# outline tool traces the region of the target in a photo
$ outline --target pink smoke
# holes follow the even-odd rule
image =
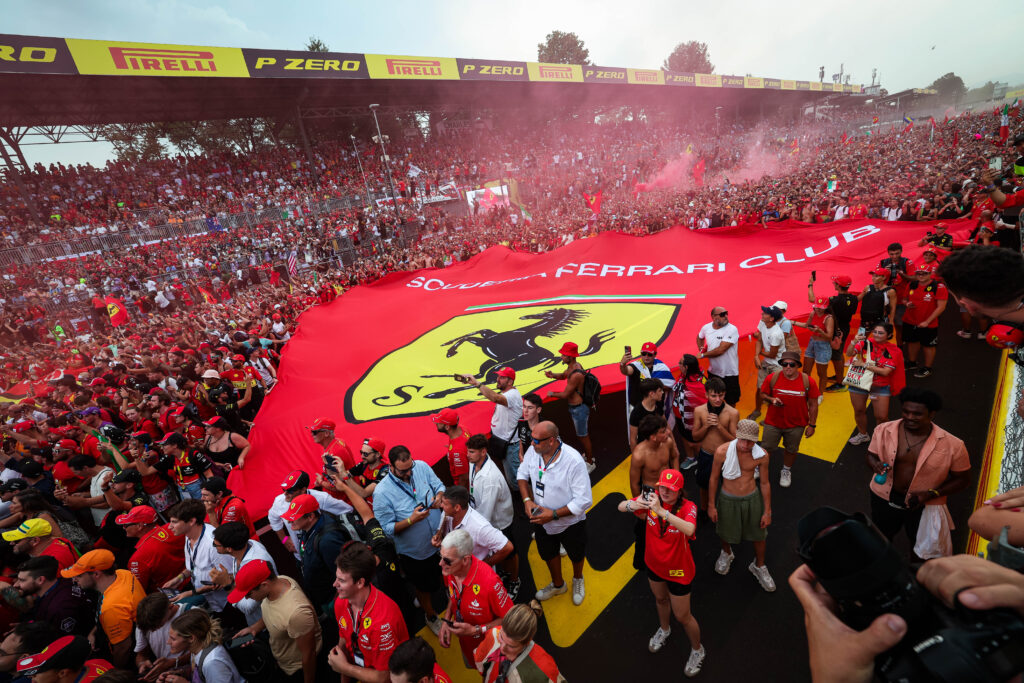
[[[668,163],[651,179],[645,183],[639,183],[634,187],[634,192],[647,192],[657,189],[665,189],[686,190],[694,187],[692,169],[698,158],[697,154],[684,154],[683,156]]]

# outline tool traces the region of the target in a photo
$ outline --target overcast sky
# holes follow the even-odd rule
[[[1024,1],[1000,0],[984,3],[956,3],[945,1],[860,0],[856,3],[732,0],[698,3],[681,0],[588,1],[526,0],[486,3],[479,0],[393,0],[386,2],[223,0],[0,0],[0,31],[16,34],[219,46],[300,49],[313,34],[335,51],[521,60],[536,60],[536,45],[553,29],[576,32],[589,48],[592,62],[603,66],[658,67],[677,43],[690,40],[706,41],[716,73],[816,80],[820,64],[826,66],[826,80],[843,64],[853,83],[870,84],[872,69],[878,69],[882,86],[892,91],[929,85],[935,78],[953,70],[970,88],[991,80],[1024,83],[1024,67],[1016,45],[1024,18]],[[34,161],[93,159],[106,156],[92,144],[59,146],[53,151],[37,146],[25,148]]]

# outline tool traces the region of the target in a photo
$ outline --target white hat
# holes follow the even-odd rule
[[[788,311],[788,304],[784,301],[779,300],[775,302],[772,306],[778,308],[783,311]]]
[[[220,373],[213,369],[208,369],[203,373],[202,377],[203,379],[212,378],[221,379]]]

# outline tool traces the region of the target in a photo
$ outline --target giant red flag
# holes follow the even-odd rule
[[[108,295],[104,299],[108,315],[112,326],[117,327],[127,323],[129,320],[129,316],[123,302],[115,297]]]
[[[434,463],[446,454],[447,440],[438,434],[430,417],[444,407],[456,408],[470,433],[487,433],[494,406],[475,389],[454,379],[454,374],[475,374],[491,386],[500,367],[513,367],[518,391],[544,394],[565,384],[545,378],[544,371],[558,368],[560,345],[571,340],[579,346],[583,366],[594,370],[607,391],[621,389],[623,378],[617,369],[624,345],[659,344],[658,356],[673,365],[682,354],[694,352],[694,340],[713,306],[724,306],[744,336],[755,331],[762,305],[787,300],[791,319],[808,315],[807,283],[810,272],[817,270],[820,294],[831,294],[829,276],[840,273],[853,277],[855,292],[870,282],[869,274],[893,241],[915,246],[931,224],[851,220],[819,225],[791,222],[694,231],[679,227],[642,237],[607,232],[546,253],[517,252],[498,246],[447,268],[394,273],[372,284],[355,287],[328,305],[314,307],[301,315],[297,331],[284,349],[278,384],[267,396],[249,438],[253,447],[244,469],[231,472],[231,487],[258,515],[266,511],[288,471],[301,467],[312,474],[322,469],[321,453],[306,429],[318,416],[335,420],[339,437],[352,444],[374,436],[392,447],[402,443],[418,458]],[[916,260],[923,248],[907,246],[906,256]],[[951,233],[969,232],[968,224],[953,223]],[[358,321],[360,334],[352,334],[352,321]]]

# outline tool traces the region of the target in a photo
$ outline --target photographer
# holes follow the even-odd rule
[[[856,683],[872,681],[875,657],[899,643],[908,630],[908,624],[896,614],[884,614],[876,618],[866,630],[856,631],[841,621],[834,612],[835,602],[820,585],[816,576],[807,565],[800,565],[789,578],[789,583],[804,609],[804,619],[808,637],[810,668],[815,683]],[[1024,575],[968,554],[927,561],[917,573],[917,580],[934,595],[952,608],[954,599],[970,610],[984,610],[1008,606],[1024,617]]]

